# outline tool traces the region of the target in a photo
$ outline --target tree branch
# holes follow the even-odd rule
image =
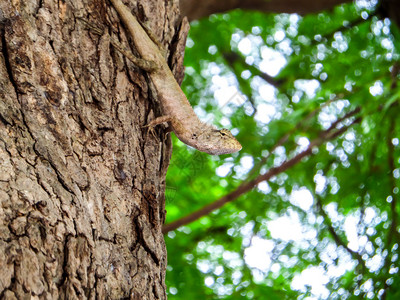
[[[319,11],[331,9],[340,4],[351,2],[351,0],[320,0],[316,1],[304,0],[271,0],[267,1],[263,0],[248,0],[244,1],[236,0],[224,0],[226,1],[208,0],[199,1],[193,0],[180,0],[180,6],[182,15],[187,16],[190,21],[199,19],[210,16],[211,14],[227,12],[227,11],[235,9],[252,10],[275,13],[296,13],[302,15],[319,12]]]
[[[329,231],[333,238],[336,244],[343,247],[353,258],[357,260],[362,267],[365,272],[366,269],[365,263],[364,261],[359,253],[349,248],[343,240],[342,240],[333,227],[332,223],[329,217],[326,213],[323,207],[321,199],[318,195],[314,194],[315,199],[316,197],[317,203],[317,207],[318,211],[322,216],[324,219]]]
[[[397,220],[398,216],[396,208],[398,200],[397,195],[393,192],[397,185],[394,177],[393,172],[395,169],[394,146],[392,142],[393,137],[396,135],[395,132],[396,116],[391,114],[390,122],[390,126],[388,132],[386,140],[388,149],[388,164],[390,172],[389,178],[391,191],[388,193],[392,196],[392,200],[390,204],[390,210],[392,214],[391,222],[388,233],[387,238],[387,243],[386,248],[391,249],[396,239],[394,239],[394,236],[398,235],[397,229]],[[390,250],[385,258],[383,269],[389,270],[391,261],[393,254]],[[384,292],[382,295],[381,299],[386,299],[387,295],[387,292],[390,287],[385,279],[384,286]],[[390,275],[388,272],[388,278]]]
[[[237,73],[236,71],[235,64],[238,63],[242,64],[246,68],[254,75],[261,77],[262,79],[276,88],[277,88],[285,81],[281,80],[277,80],[275,79],[271,76],[263,72],[256,67],[245,62],[244,58],[236,52],[231,51],[229,52],[223,52],[222,54],[225,59],[227,63],[233,71],[238,76],[236,77],[240,78]]]
[[[337,96],[336,98],[329,100],[328,100],[321,105],[315,109],[308,113],[306,117],[298,122],[294,127],[283,135],[272,147],[269,151],[268,155],[264,157],[249,171],[248,175],[248,179],[250,179],[255,173],[257,171],[263,166],[272,154],[274,150],[280,146],[281,146],[289,140],[290,136],[298,130],[300,129],[305,131],[306,130],[311,126],[307,125],[306,126],[306,122],[316,115],[317,113],[334,101],[339,99]]]
[[[312,154],[313,148],[320,145],[325,141],[333,139],[347,130],[350,126],[361,121],[361,117],[356,119],[349,125],[336,130],[332,126],[328,129],[322,132],[318,138],[311,142],[308,148],[291,159],[285,161],[278,167],[271,168],[270,170],[254,179],[249,181],[245,181],[235,190],[216,201],[196,211],[191,214],[171,223],[164,225],[163,230],[164,234],[168,232],[190,223],[206,215],[228,203],[236,199],[241,195],[247,192],[261,182],[268,180],[281,173],[298,163],[304,158]],[[354,114],[353,111],[346,115],[350,117]]]

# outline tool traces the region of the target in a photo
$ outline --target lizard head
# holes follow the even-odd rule
[[[200,135],[196,138],[196,148],[201,151],[213,155],[217,155],[228,154],[236,152],[241,150],[242,148],[241,144],[240,144],[228,129],[220,129],[222,130],[215,129],[211,129],[213,130],[204,131],[204,133]]]

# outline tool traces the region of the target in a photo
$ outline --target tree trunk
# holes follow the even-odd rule
[[[108,35],[98,36],[93,34],[79,17],[115,36],[127,47],[130,39],[111,4],[104,0],[74,1],[0,1],[1,31],[0,76],[0,297],[6,299],[96,299],[166,299],[165,285],[166,251],[161,230],[165,215],[164,202],[165,175],[170,156],[171,144],[162,129],[157,128],[157,139],[141,127],[160,112],[149,89],[146,73],[135,67],[110,45]],[[165,46],[183,47],[185,35],[177,32],[179,18],[176,1],[143,0],[134,5],[127,3],[135,14],[144,20]],[[175,63],[183,60],[169,59]]]

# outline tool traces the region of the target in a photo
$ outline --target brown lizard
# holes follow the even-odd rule
[[[159,48],[148,35],[128,8],[123,4],[121,0],[110,0],[129,32],[133,40],[135,46],[142,59],[155,63],[156,69],[149,72],[149,76],[154,86],[164,115],[152,120],[148,125],[152,127],[165,122],[169,124],[176,135],[182,142],[199,150],[213,155],[217,155],[233,153],[242,149],[241,145],[227,128],[219,130],[210,125],[200,121],[180,87],[176,81],[168,65]]]

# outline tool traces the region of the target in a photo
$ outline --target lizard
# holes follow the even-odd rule
[[[159,99],[163,115],[149,122],[148,127],[152,127],[164,123],[168,123],[179,140],[188,145],[195,148],[200,151],[213,155],[218,155],[234,153],[242,149],[241,145],[228,129],[217,129],[213,126],[201,121],[195,113],[186,96],[175,79],[159,47],[152,39],[126,5],[120,0],[109,0],[112,4],[129,33],[137,51],[143,60],[152,62],[156,67],[148,71],[148,75],[152,82],[157,94],[157,98]]]

